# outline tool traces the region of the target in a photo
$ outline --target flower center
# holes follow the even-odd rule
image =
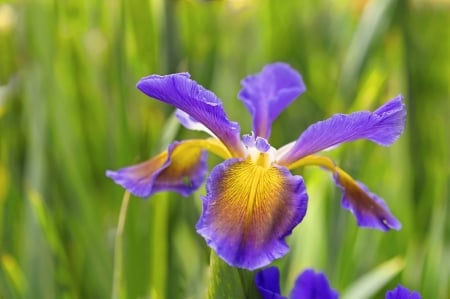
[[[267,140],[258,136],[256,138],[252,132],[252,135],[243,135],[243,142],[247,149],[248,154],[253,163],[264,168],[269,168],[275,160],[275,155],[276,151],[275,148],[271,147]]]

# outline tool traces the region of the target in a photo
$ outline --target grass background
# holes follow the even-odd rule
[[[0,2],[0,298],[107,298],[111,296],[115,237],[123,191],[104,175],[106,169],[114,169],[144,160],[162,150],[171,140],[201,135],[178,127],[173,121],[172,108],[146,98],[133,86],[144,75],[189,71],[194,79],[217,94],[223,101],[230,118],[241,122],[242,132],[249,132],[251,121],[241,102],[236,100],[240,80],[248,74],[257,72],[268,62],[285,61],[301,72],[308,89],[274,124],[271,144],[276,147],[293,140],[310,124],[336,113],[375,108],[401,92],[406,98],[408,116],[406,133],[391,147],[385,148],[363,141],[345,145],[329,153],[339,165],[383,197],[403,224],[402,231],[385,233],[357,228],[353,216],[339,208],[340,192],[333,185],[328,174],[312,168],[297,173],[304,175],[310,197],[307,216],[289,239],[291,252],[275,264],[281,268],[283,292],[287,295],[297,274],[308,266],[327,273],[332,285],[347,299],[382,298],[385,290],[399,283],[421,292],[424,298],[448,299],[450,275],[449,151],[450,5],[446,0],[424,1],[357,0],[353,1],[242,0],[226,1],[123,0],[101,1],[18,0]],[[132,197],[129,204],[123,239],[123,263],[119,298],[203,298],[207,294],[209,253],[194,227],[201,211],[201,189],[188,199],[164,192],[145,201]]]

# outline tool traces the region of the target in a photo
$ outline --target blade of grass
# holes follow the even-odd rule
[[[342,295],[342,299],[363,299],[370,298],[379,291],[383,287],[396,275],[403,269],[405,264],[403,258],[399,257],[395,257],[390,260],[380,265],[370,272],[364,275],[351,285],[347,289]]]
[[[168,283],[168,272],[170,260],[168,255],[169,249],[169,234],[170,218],[169,214],[172,207],[169,202],[167,193],[154,195],[153,208],[151,212],[152,216],[150,221],[152,238],[150,244],[151,249],[150,264],[150,294],[157,299],[162,299],[166,298]],[[171,142],[175,139],[180,127],[179,123],[174,113],[173,112],[164,125],[162,132],[164,132],[161,136],[158,146],[160,152],[166,149]]]
[[[27,193],[31,205],[31,209],[44,236],[55,259],[55,263],[62,265],[54,271],[57,284],[67,289],[63,293],[65,298],[77,298],[77,289],[70,274],[71,266],[59,233],[55,222],[49,213],[40,194],[28,186]]]
[[[351,100],[355,92],[360,74],[365,63],[370,49],[375,39],[380,36],[382,32],[386,30],[387,26],[390,22],[395,7],[396,1],[384,0],[372,0],[365,8],[359,24],[354,35],[342,65],[343,66],[340,86],[345,99]]]
[[[16,293],[22,298],[23,298],[26,292],[27,288],[27,284],[22,270],[14,257],[8,254],[4,254],[1,258],[1,262],[3,270],[6,273],[10,283]]]
[[[126,190],[122,200],[122,204],[120,210],[115,240],[114,253],[113,281],[112,288],[112,299],[126,298],[126,287],[125,283],[123,279],[123,237],[125,224],[129,202],[130,197],[130,193]]]
[[[210,258],[209,281],[208,295],[208,299],[217,299],[240,298],[247,298],[245,290],[240,275],[239,270],[228,265],[218,257],[214,251],[211,251]]]

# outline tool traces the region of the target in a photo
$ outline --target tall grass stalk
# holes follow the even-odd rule
[[[123,246],[124,248],[123,240],[124,230],[127,214],[130,197],[130,192],[126,191],[123,196],[122,202],[119,215],[115,238],[114,255],[113,277],[112,288],[112,294],[111,298],[114,299],[126,298],[126,286],[123,277]]]

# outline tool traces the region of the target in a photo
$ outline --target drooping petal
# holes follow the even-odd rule
[[[363,184],[354,180],[346,173],[338,168],[334,175],[335,182],[343,192],[342,199],[342,207],[352,212],[356,218],[358,226],[379,229],[385,231],[392,229],[398,230],[401,229],[401,224],[392,214],[383,199],[382,199],[372,192]]]
[[[243,87],[238,96],[243,102],[253,117],[253,131],[259,136],[268,139],[270,135],[272,123],[287,106],[306,90],[306,88],[299,73],[293,69],[288,64],[282,63],[274,63],[264,67],[260,73],[246,77],[241,83]]]
[[[290,164],[288,168],[293,169],[299,167],[315,165],[320,166],[333,174],[334,181],[338,187],[342,190],[343,194],[342,199],[342,207],[352,212],[356,218],[358,226],[379,229],[385,231],[392,229],[398,230],[401,228],[401,224],[392,214],[384,201],[376,195],[370,192],[364,184],[356,181],[348,174],[340,168],[336,166],[334,162],[329,158],[315,155],[310,155]]]
[[[202,149],[207,149],[216,153],[226,155],[228,150],[220,147],[221,143],[214,139],[207,139],[205,140],[189,140],[170,144],[167,150],[145,162],[132,166],[123,168],[116,171],[107,171],[106,175],[133,194],[137,196],[145,198],[159,191],[174,191],[187,196],[197,189],[203,182],[207,169],[207,157],[206,152]]]
[[[389,146],[401,135],[404,129],[406,115],[406,111],[402,95],[397,97],[386,103],[373,112],[365,111],[357,112],[350,114],[337,114],[326,120],[318,122],[308,127],[300,136],[294,145],[280,158],[279,163],[282,165],[288,165],[301,158],[306,156],[337,145],[344,142],[354,141],[360,139],[367,139],[383,146]]]
[[[255,275],[255,283],[258,290],[263,299],[287,299],[287,297],[281,296],[281,292],[279,280],[280,280],[280,274],[278,268],[274,267],[270,267],[259,272]]]
[[[163,76],[153,75],[141,79],[137,84],[137,88],[147,95],[154,98],[171,105],[183,111],[192,117],[195,121],[199,122],[205,126],[224,143],[231,153],[236,157],[243,157],[245,154],[240,138],[240,128],[238,124],[229,120],[226,115],[221,101],[210,91],[204,88],[193,80],[189,79],[190,75],[187,73],[180,73]]]
[[[421,299],[421,294],[416,291],[411,291],[408,289],[399,284],[395,289],[387,292],[386,295],[385,299]]]
[[[275,259],[284,256],[289,249],[285,239],[297,224],[301,222],[305,214],[307,205],[307,196],[303,180],[300,176],[293,176],[286,168],[275,166],[262,167],[253,163],[251,159],[230,159],[214,168],[207,181],[207,194],[203,199],[203,211],[197,226],[197,232],[205,238],[207,243],[223,259],[230,265],[251,270],[265,266]]]
[[[311,269],[307,269],[298,277],[296,281],[293,289],[290,296],[290,299],[337,299],[339,296],[337,292],[331,288],[327,279],[325,275],[321,272],[316,273]]]

